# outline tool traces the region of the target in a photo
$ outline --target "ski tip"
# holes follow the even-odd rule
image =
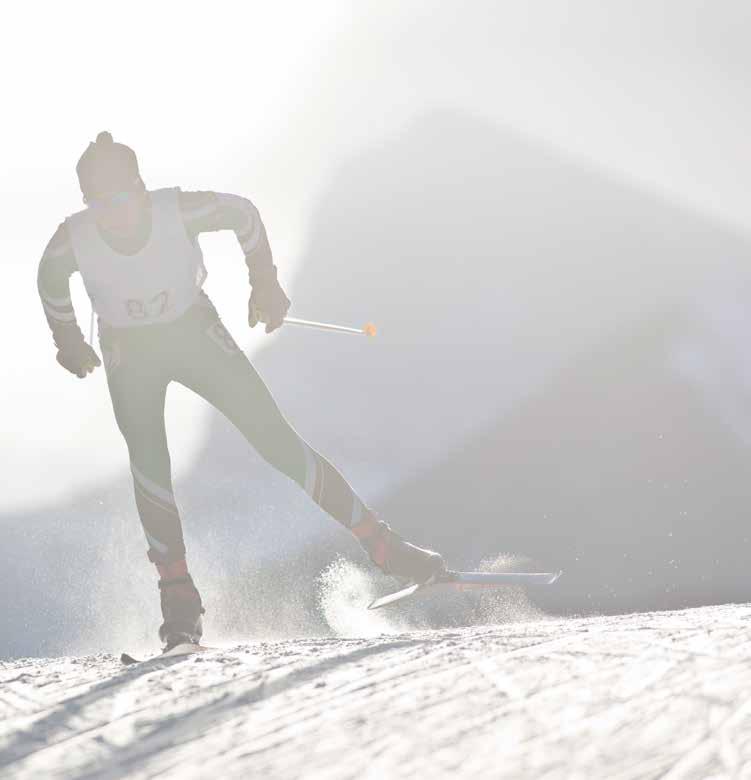
[[[368,605],[367,609],[372,610],[378,609],[397,602],[415,593],[429,583],[413,583],[399,590],[386,595],[375,600]]]
[[[558,570],[558,571],[546,574],[542,574],[537,575],[540,579],[534,584],[541,585],[551,585],[557,582],[562,575],[564,570]]]
[[[120,657],[121,662],[125,665],[131,665],[136,664],[141,662],[139,660],[126,653],[122,653]]]

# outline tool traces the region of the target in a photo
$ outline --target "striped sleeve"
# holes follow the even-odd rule
[[[229,229],[233,231],[245,256],[252,280],[274,271],[273,261],[267,235],[258,210],[250,200],[236,195],[205,191],[201,192],[180,192],[180,206],[184,222],[189,235],[196,236],[204,232],[211,232]]]
[[[61,224],[46,247],[39,265],[37,280],[37,286],[44,312],[55,342],[58,347],[84,338],[77,324],[70,294],[70,277],[77,269],[76,259],[65,226]]]

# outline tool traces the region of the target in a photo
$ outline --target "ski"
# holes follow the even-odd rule
[[[508,572],[499,573],[446,571],[424,583],[413,583],[401,589],[374,600],[367,608],[372,610],[396,603],[422,590],[436,586],[446,586],[450,588],[461,590],[492,589],[512,585],[549,585],[555,583],[561,575],[563,571],[542,573]]]
[[[143,659],[138,659],[126,653],[122,653],[120,659],[124,665],[131,665],[143,663],[150,661],[155,661],[183,656],[191,655],[213,649],[199,644],[185,643],[176,646],[158,655]]]

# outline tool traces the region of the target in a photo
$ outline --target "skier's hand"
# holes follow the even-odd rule
[[[278,281],[275,272],[264,279],[257,279],[253,285],[248,308],[248,323],[252,329],[259,321],[266,324],[265,332],[270,333],[281,326],[291,304]]]
[[[57,357],[57,362],[67,370],[80,378],[84,378],[97,367],[101,365],[101,362],[95,351],[85,341],[81,340],[80,342],[64,346],[58,350]]]

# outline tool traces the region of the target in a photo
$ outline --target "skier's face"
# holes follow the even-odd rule
[[[120,235],[126,235],[136,232],[143,224],[148,206],[148,197],[142,182],[138,179],[117,187],[104,189],[96,191],[86,198],[86,203],[92,210],[99,226],[108,232]]]

